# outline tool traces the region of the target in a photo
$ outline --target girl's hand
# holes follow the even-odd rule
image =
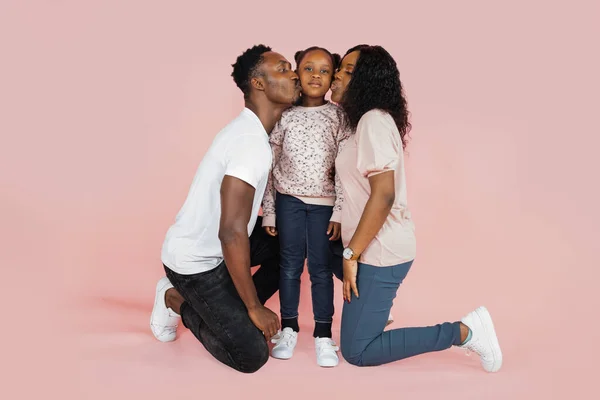
[[[339,239],[341,235],[341,223],[331,221],[329,224],[327,232],[327,235],[331,235],[330,239],[328,240],[332,241],[335,241]]]
[[[358,264],[356,260],[349,260],[343,259],[343,294],[344,300],[350,302],[352,292],[357,298],[359,297],[356,280],[357,281]]]
[[[265,226],[264,228],[267,234],[274,237],[275,235],[276,237],[278,233],[276,228],[275,227]]]

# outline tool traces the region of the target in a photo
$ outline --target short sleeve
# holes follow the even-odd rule
[[[361,174],[367,178],[377,174],[391,170],[395,170],[398,164],[401,148],[401,140],[398,132],[390,126],[383,113],[373,111],[364,115],[358,125],[356,134],[357,146],[357,168]]]
[[[239,179],[248,183],[256,189],[260,182],[267,177],[271,166],[271,151],[269,146],[261,136],[248,134],[233,138],[227,150],[225,174]]]

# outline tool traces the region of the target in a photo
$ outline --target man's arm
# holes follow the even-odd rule
[[[251,265],[250,242],[248,234],[248,225],[251,215],[255,190],[251,185],[240,179],[226,175],[223,179],[220,192],[221,202],[221,209],[220,226],[218,235],[221,242],[225,263],[237,291],[248,311],[248,315],[255,326],[263,332],[266,340],[270,340],[280,328],[279,320],[276,314],[262,305],[258,298],[251,274]]]
[[[248,225],[251,215],[255,190],[251,185],[237,178],[226,175],[222,182],[220,194],[221,198],[221,212],[219,234],[225,262],[237,290],[248,311],[261,306],[251,275],[250,254],[250,248],[248,232]]]

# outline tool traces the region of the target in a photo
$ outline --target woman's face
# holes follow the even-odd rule
[[[331,100],[339,104],[351,79],[352,73],[354,69],[360,53],[358,50],[353,52],[346,55],[342,60],[339,68],[334,77],[334,81],[331,86],[332,95],[331,96]]]

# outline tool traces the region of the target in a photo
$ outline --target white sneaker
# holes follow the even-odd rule
[[[337,353],[339,350],[339,348],[334,341],[330,338],[321,338],[317,337],[315,340],[315,346],[317,358],[317,364],[322,367],[334,367],[338,365],[339,359]]]
[[[461,321],[465,325],[470,328],[472,335],[471,339],[463,345],[457,346],[467,350],[472,351],[480,356],[481,364],[485,371],[490,372],[496,372],[501,368],[502,362],[502,354],[491,316],[485,307],[479,307],[474,311],[465,316]]]
[[[173,287],[173,286],[167,277],[163,277],[157,282],[156,289],[155,301],[150,320],[150,327],[155,337],[162,342],[169,342],[175,340],[177,328],[181,317],[171,309],[166,306],[165,301],[165,294],[167,290]]]
[[[298,333],[286,326],[280,333],[271,339],[271,342],[275,344],[270,354],[275,358],[280,359],[290,359],[293,355],[294,350],[296,346],[297,342]]]

